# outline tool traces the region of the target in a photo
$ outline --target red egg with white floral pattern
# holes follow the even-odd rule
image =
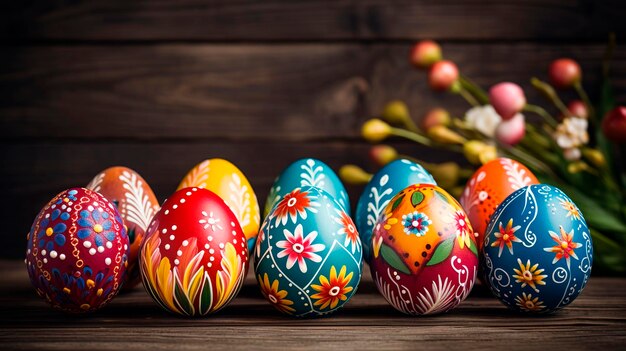
[[[119,291],[125,277],[129,245],[128,237],[119,214],[114,205],[98,193],[84,188],[72,188],[62,192],[52,199],[39,213],[34,222],[28,235],[26,263],[30,279],[38,294],[45,299],[54,307],[67,312],[76,313],[95,311],[106,305]]]
[[[370,252],[372,257],[370,264],[371,273],[379,291],[394,308],[404,313],[412,315],[422,315],[442,313],[454,308],[467,297],[474,284],[478,267],[478,253],[472,229],[463,210],[455,199],[440,187],[430,184],[419,184],[409,186],[394,196],[381,214],[374,228]]]
[[[248,265],[248,251],[245,237],[241,227],[234,214],[221,198],[209,190],[195,187],[182,189],[176,192],[165,202],[148,227],[140,252],[140,266],[143,284],[152,298],[165,310],[187,316],[201,316],[215,312],[226,306],[238,293],[242,285]]]
[[[480,167],[468,181],[460,199],[460,204],[466,212],[474,230],[476,237],[479,251],[482,251],[485,234],[486,229],[491,217],[499,204],[507,198],[513,192],[523,187],[533,184],[538,184],[537,178],[530,170],[520,163],[514,160],[507,158],[498,158],[487,163]]]

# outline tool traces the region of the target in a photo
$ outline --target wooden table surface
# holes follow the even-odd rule
[[[528,350],[623,349],[626,345],[626,278],[593,277],[581,296],[567,308],[553,315],[533,317],[512,313],[491,296],[484,286],[476,286],[469,298],[456,309],[444,315],[425,317],[409,317],[396,312],[378,293],[367,270],[358,292],[343,310],[330,317],[318,319],[293,319],[279,314],[261,296],[251,273],[237,298],[220,313],[204,318],[189,319],[167,314],[154,303],[141,287],[120,295],[101,311],[87,316],[67,316],[48,307],[32,290],[24,264],[18,261],[0,261],[0,343],[2,349],[115,350],[196,349],[315,349],[319,350],[360,349],[480,350],[491,349]]]

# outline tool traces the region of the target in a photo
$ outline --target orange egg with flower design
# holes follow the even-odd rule
[[[455,199],[439,186],[428,184],[418,184],[409,186],[397,194],[383,211],[374,229],[370,252],[372,256],[370,267],[372,275],[380,292],[394,308],[404,313],[412,315],[420,315],[442,313],[453,308],[466,298],[472,288],[477,274],[478,264],[477,248],[472,228],[464,211]]]
[[[480,167],[468,181],[459,202],[467,214],[477,239],[479,250],[481,250],[485,235],[485,231],[490,220],[497,207],[505,198],[518,189],[533,184],[538,184],[538,179],[530,170],[520,163],[514,160],[507,158],[498,158],[487,163]]]

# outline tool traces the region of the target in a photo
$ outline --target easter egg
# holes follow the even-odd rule
[[[294,189],[309,186],[313,186],[324,190],[336,199],[345,211],[350,215],[350,205],[348,196],[344,186],[334,171],[322,161],[311,158],[297,160],[289,165],[275,180],[266,201],[264,215],[267,216],[274,205]]]
[[[496,210],[487,228],[483,249],[484,253],[481,264],[485,276],[484,280],[498,299],[508,307],[516,311],[535,313],[546,313],[555,311],[571,303],[582,291],[590,277],[593,258],[593,247],[589,229],[581,212],[568,196],[559,189],[550,185],[536,184],[519,189],[507,197]]]
[[[274,307],[285,314],[301,317],[314,317],[328,314],[342,307],[355,293],[361,277],[362,259],[362,247],[356,227],[341,204],[325,190],[310,186],[292,190],[280,200],[263,222],[255,250],[255,275],[263,294]]]
[[[221,197],[234,213],[238,220],[246,237],[249,251],[253,249],[255,240],[259,230],[260,222],[260,211],[256,195],[246,176],[232,163],[224,159],[214,158],[200,163],[190,170],[179,185],[177,190],[188,187],[195,187],[208,189]]]
[[[118,209],[128,234],[130,248],[127,271],[123,289],[130,289],[141,281],[138,264],[138,252],[145,232],[153,217],[159,209],[159,203],[147,182],[137,173],[131,169],[117,166],[105,169],[92,179],[87,188],[101,194]]]
[[[414,162],[404,159],[400,159],[391,162],[382,168],[376,173],[365,187],[358,201],[355,216],[355,220],[357,227],[363,246],[364,259],[367,263],[371,260],[369,255],[372,232],[380,214],[396,193],[413,184],[424,183],[437,185],[431,174],[426,171],[422,166]]]
[[[473,286],[477,274],[478,264],[477,248],[472,229],[465,213],[456,200],[443,189],[431,184],[416,184],[401,190],[384,209],[374,229],[372,237],[370,269],[378,290],[395,309],[408,315],[424,315],[442,313],[454,308],[467,297]]]
[[[476,236],[479,250],[482,250],[482,246],[487,226],[491,217],[500,203],[509,195],[518,189],[533,184],[537,184],[538,180],[530,170],[520,163],[514,160],[507,158],[498,158],[487,163],[480,167],[467,182],[459,202],[467,214]]]
[[[220,197],[206,189],[194,187],[181,189],[168,198],[154,218],[149,226],[140,251],[140,265],[143,284],[150,296],[165,310],[187,316],[200,316],[215,312],[226,306],[239,293],[248,265],[248,252],[245,237],[235,215]]]
[[[28,235],[28,245],[26,255],[26,263],[31,282],[39,295],[55,308],[68,312],[75,313],[95,311],[103,307],[117,295],[124,280],[128,255],[129,241],[121,218],[115,206],[100,194],[84,188],[72,188],[59,193],[39,212]]]

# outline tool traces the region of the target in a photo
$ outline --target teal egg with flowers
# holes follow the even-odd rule
[[[330,193],[318,188],[309,186],[295,188],[276,203],[262,224],[255,246],[254,259],[255,275],[264,296],[279,312],[298,317],[314,317],[330,314],[345,305],[355,293],[361,278],[362,260],[362,247],[356,227],[344,208]]]
[[[365,187],[357,203],[355,214],[355,222],[363,245],[364,259],[366,262],[370,262],[370,250],[372,233],[380,215],[395,195],[407,187],[414,184],[427,184],[438,185],[432,175],[417,163],[406,159],[398,159],[389,163],[379,170],[372,178]]]
[[[490,221],[485,233],[484,252],[481,263],[485,276],[484,280],[496,297],[505,305],[514,311],[533,313],[548,313],[556,311],[572,303],[584,288],[590,276],[593,260],[593,246],[590,232],[582,213],[570,198],[558,188],[544,184],[537,184],[521,188],[510,195],[498,206]]]
[[[321,189],[327,192],[336,199],[343,209],[350,215],[350,204],[348,195],[342,182],[332,168],[325,163],[317,159],[311,158],[303,158],[292,163],[282,171],[280,175],[275,180],[271,188],[265,203],[264,216],[268,215],[273,206],[294,189],[309,186],[313,186]]]

